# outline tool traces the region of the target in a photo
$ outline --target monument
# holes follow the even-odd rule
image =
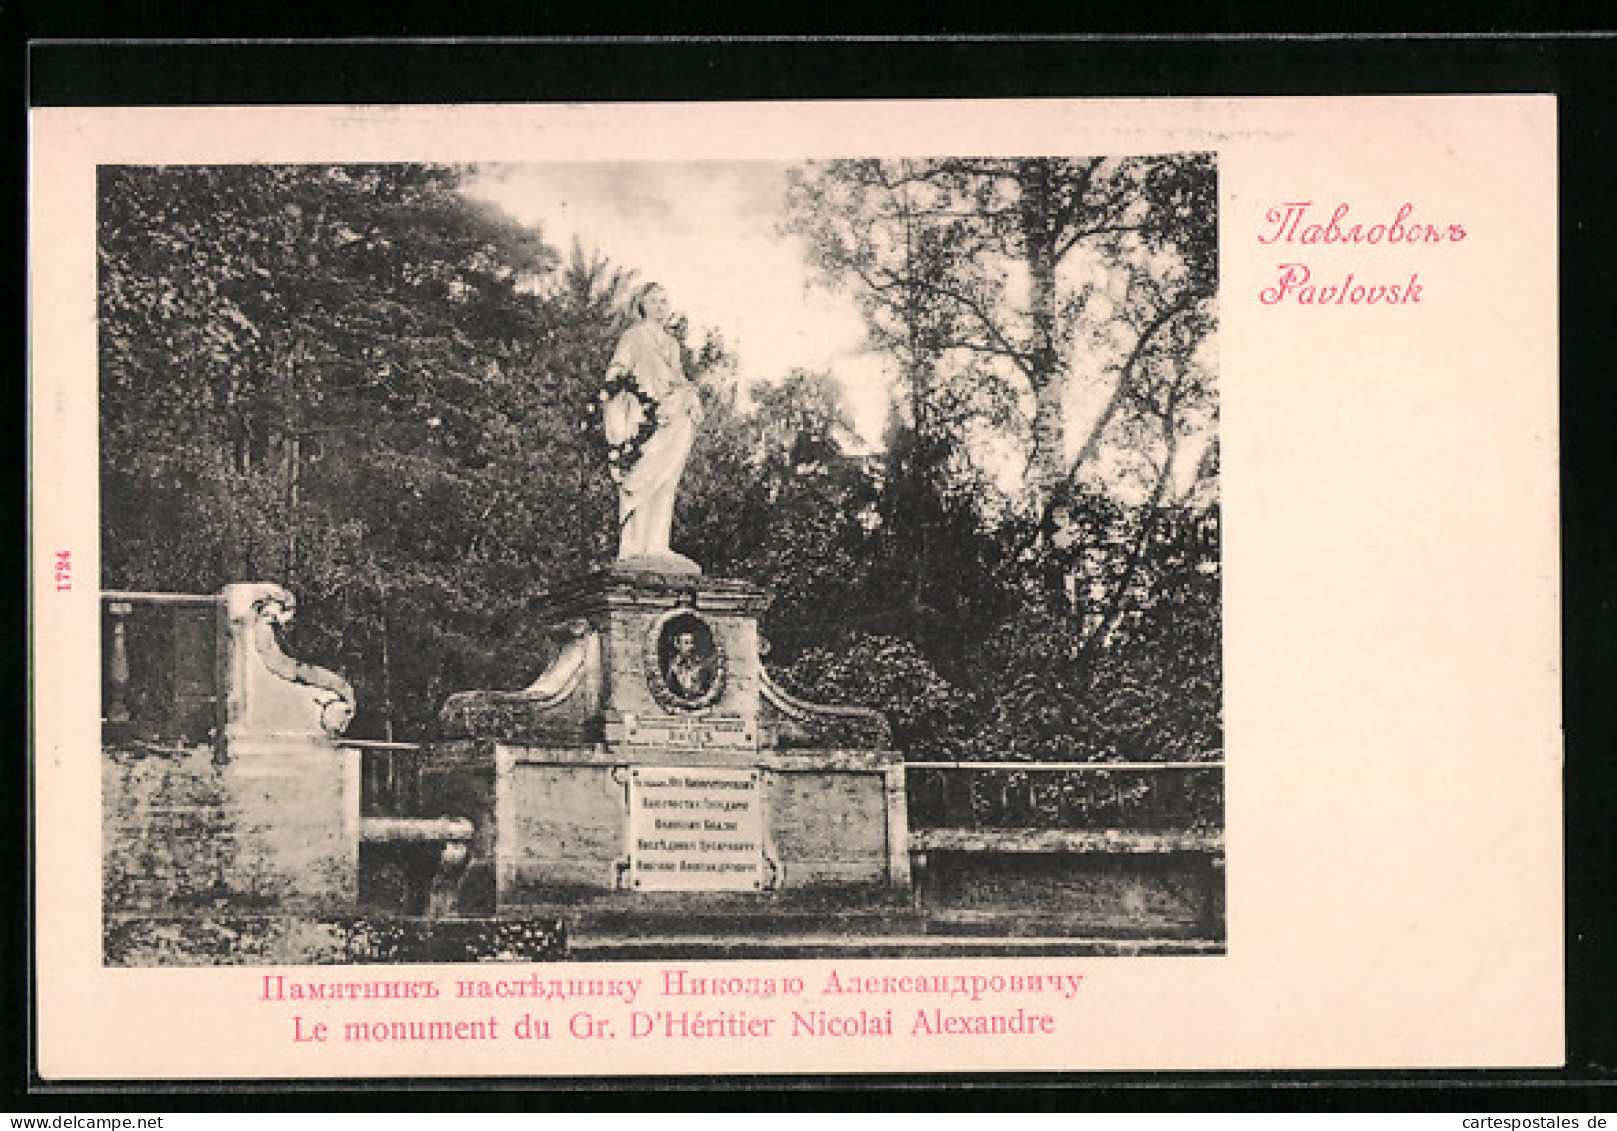
[[[776,686],[763,665],[758,621],[769,595],[748,582],[712,577],[669,545],[675,493],[703,411],[696,388],[682,373],[678,343],[662,328],[669,302],[655,284],[635,300],[639,320],[622,336],[597,403],[621,503],[618,559],[543,595],[534,609],[556,643],[547,668],[522,691],[468,691],[450,697],[439,715],[443,736],[423,765],[423,792],[446,817],[467,818],[475,828],[468,886],[480,878],[495,911],[567,905],[587,896],[628,910],[661,892],[708,893],[712,900],[759,900],[784,891],[909,887],[904,771],[883,717],[864,708],[813,706]]]
[[[747,581],[712,576],[669,545],[676,492],[703,413],[699,394],[681,370],[679,346],[662,327],[668,300],[655,286],[642,293],[595,401],[620,502],[616,559],[542,593],[530,607],[550,645],[526,688],[458,692],[440,708],[438,740],[427,744],[342,739],[356,706],[347,680],[283,652],[280,634],[296,613],[294,595],[277,584],[231,584],[215,595],[107,592],[111,645],[103,770],[103,960],[109,965],[461,961],[933,952],[1018,935],[1024,945],[1095,948],[1097,937],[1159,935],[1154,944],[1191,950],[1223,942],[1222,836],[1197,829],[983,826],[971,818],[973,771],[936,780],[967,816],[929,822],[923,777],[915,836],[910,835],[905,767],[883,718],[869,709],[815,705],[793,697],[771,679],[759,626],[770,595]],[[134,600],[185,612],[186,635],[214,675],[171,692],[175,725],[191,726],[200,682],[215,712],[210,745],[153,743],[130,694],[128,622]]]

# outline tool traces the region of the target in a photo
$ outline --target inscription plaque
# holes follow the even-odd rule
[[[761,771],[754,769],[726,769],[695,767],[633,767],[630,773],[628,795],[629,885],[636,890],[723,891],[760,891],[771,885],[773,873],[765,854]]]
[[[635,746],[757,749],[755,730],[739,715],[715,715],[698,716],[644,715],[626,715],[617,719],[608,719],[604,726],[607,742]]]

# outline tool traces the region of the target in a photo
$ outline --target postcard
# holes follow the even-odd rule
[[[1548,1067],[1564,1063],[1559,589],[1555,99],[1527,96],[33,109],[30,214],[35,936],[39,1071],[46,1081]]]

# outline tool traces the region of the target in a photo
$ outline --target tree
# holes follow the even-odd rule
[[[871,599],[873,529],[878,519],[878,486],[869,460],[850,453],[853,431],[841,385],[828,373],[797,369],[776,384],[753,384],[747,423],[754,480],[759,490],[758,509],[763,517],[762,532],[740,567],[770,587],[776,596],[766,625],[780,658],[788,658],[803,649],[838,638],[841,626],[861,616]]]
[[[880,627],[916,642],[937,673],[970,693],[971,733],[958,746],[981,757],[1084,758],[1212,749],[1218,745],[1216,423],[1210,350],[1216,280],[1216,186],[1210,157],[1185,154],[1162,157],[838,161],[807,167],[794,178],[789,229],[803,237],[826,285],[850,291],[862,304],[872,345],[893,357],[901,386],[883,456],[883,523],[892,548],[875,579],[904,618]],[[997,498],[983,442],[1007,433],[1026,452],[1022,500]],[[928,633],[927,606],[950,613],[952,633]],[[1069,402],[1091,406],[1069,445]],[[1183,530],[1211,528],[1212,537],[1186,543]],[[948,582],[922,601],[929,578]]]
[[[1213,749],[1219,741],[1216,401],[1212,392],[1212,175],[1204,158],[1183,157],[1105,162],[848,162],[804,174],[794,191],[795,223],[830,280],[856,294],[900,382],[880,449],[858,450],[835,376],[798,369],[749,389],[720,332],[675,334],[709,414],[685,477],[674,537],[712,573],[750,578],[777,594],[764,626],[786,679],[815,699],[865,702],[887,711],[915,755],[1039,758],[1148,756]],[[420,737],[449,691],[527,684],[548,659],[528,602],[540,592],[612,557],[617,500],[587,408],[623,326],[634,272],[575,245],[564,258],[532,231],[465,199],[457,170],[419,166],[104,169],[100,189],[102,465],[105,586],[210,592],[233,580],[280,580],[301,596],[294,650],[349,674],[361,693],[354,733]],[[1035,402],[1055,388],[1085,386],[1094,413],[1060,478],[1010,476],[983,452],[1015,437],[1036,466],[1052,448]],[[1053,303],[1039,297],[1034,276],[1053,278]]]
[[[1204,309],[1214,292],[1211,248],[1216,226],[1211,160],[1195,154],[1145,158],[953,158],[924,161],[834,161],[799,172],[793,181],[790,229],[803,236],[830,284],[851,287],[864,307],[874,343],[900,356],[909,385],[917,393],[927,388],[941,358],[952,355],[954,373],[994,397],[1002,422],[1007,394],[1019,389],[1033,404],[1026,430],[1030,484],[1041,497],[1092,459],[1110,416],[1104,413],[1075,463],[1068,462],[1064,402],[1071,382],[1077,346],[1125,311],[1136,333],[1159,333],[1168,322]],[[1115,302],[1107,290],[1118,272],[1155,275],[1167,296],[1154,317],[1139,318],[1135,293]],[[1119,366],[1116,386],[1124,386],[1132,374]]]
[[[405,725],[421,726],[448,690],[513,683],[544,653],[521,610],[534,591],[598,560],[609,530],[610,495],[583,414],[622,316],[600,278],[581,290],[582,276],[611,272],[576,255],[567,272],[539,234],[462,197],[456,170],[425,166],[107,168],[100,184],[101,387],[106,585],[210,592],[233,580],[278,580],[298,592],[307,610],[293,630],[306,654],[352,673],[362,695],[356,734],[375,727],[377,704],[399,704]]]

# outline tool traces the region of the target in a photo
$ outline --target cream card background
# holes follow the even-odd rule
[[[34,110],[31,275],[38,1028],[41,1072],[46,1078],[199,1077],[1559,1065],[1563,1050],[1557,509],[1555,107],[1549,97],[1071,101],[675,105]],[[1054,1038],[605,1042],[364,1047],[293,1045],[290,1005],[259,1002],[263,968],[111,970],[100,967],[94,184],[97,163],[805,158],[830,155],[1098,154],[1216,150],[1221,192],[1220,388],[1223,448],[1229,954],[1223,957],[558,965],[555,974],[659,977],[664,965],[804,976],[813,1008],[827,972],[1079,972],[1086,980],[1074,999],[1041,1004],[1058,1016]],[[1417,222],[1464,224],[1463,243],[1344,248],[1263,246],[1268,208],[1305,199],[1373,224],[1411,201]],[[1322,284],[1350,270],[1369,282],[1420,274],[1422,302],[1394,307],[1263,306],[1256,296],[1291,261],[1306,261]],[[483,977],[499,968],[342,968],[307,971],[311,977]],[[380,1003],[304,1009],[310,1019],[404,1016],[402,1007]],[[55,593],[49,565],[62,548],[75,559],[75,591]],[[451,1000],[433,1016],[471,1017],[487,1010]]]

